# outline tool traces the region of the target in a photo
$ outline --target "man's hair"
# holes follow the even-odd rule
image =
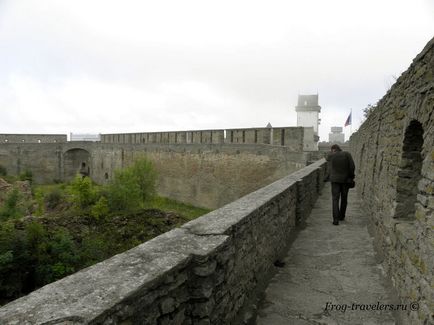
[[[332,150],[341,151],[342,151],[340,147],[336,144],[333,144],[331,147]]]

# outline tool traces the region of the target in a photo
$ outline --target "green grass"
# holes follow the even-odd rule
[[[203,208],[184,203],[168,198],[159,196],[155,196],[151,201],[146,204],[145,209],[156,209],[167,212],[173,212],[181,215],[188,220],[192,220],[213,210],[204,208]],[[43,196],[57,189],[60,190],[64,190],[67,185],[63,183],[58,184],[34,185],[33,188],[34,193],[39,192],[43,194]]]
[[[49,184],[39,185],[41,184],[36,185],[36,184],[32,186],[33,192],[39,191],[44,194],[51,192],[56,189],[62,190],[65,189],[66,185],[65,183],[60,183],[56,184]]]
[[[167,212],[174,212],[179,214],[185,217],[186,219],[191,220],[196,218],[213,210],[210,209],[202,208],[176,201],[168,198],[156,196],[149,204],[147,208],[158,209]]]

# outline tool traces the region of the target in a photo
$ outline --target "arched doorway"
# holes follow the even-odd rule
[[[404,137],[402,155],[400,165],[398,170],[397,187],[397,194],[396,199],[397,205],[395,213],[395,218],[406,219],[410,220],[414,218],[415,206],[418,190],[417,184],[421,178],[421,171],[423,159],[422,155],[423,137],[424,130],[421,123],[416,120],[412,120],[406,129]]]
[[[90,176],[90,153],[86,150],[78,148],[74,148],[69,150],[64,153],[64,182],[73,179],[77,174],[81,174],[83,176]]]

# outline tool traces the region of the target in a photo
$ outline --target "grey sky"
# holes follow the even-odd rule
[[[274,126],[296,125],[295,107],[298,94],[319,93],[321,111],[320,140],[326,140],[331,126],[342,126],[353,108],[353,131],[360,125],[363,108],[381,98],[399,75],[408,68],[412,60],[434,35],[434,0],[376,0],[354,1],[347,0],[259,1],[189,1],[142,1],[26,0],[16,1],[0,0],[0,133],[58,133],[81,132],[98,133],[177,130],[265,126],[269,121]]]

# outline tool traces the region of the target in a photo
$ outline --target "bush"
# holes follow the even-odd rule
[[[33,175],[32,171],[28,170],[25,170],[24,172],[20,174],[18,178],[19,178],[20,181],[29,181],[31,184],[33,180]]]
[[[89,177],[82,177],[81,175],[77,175],[73,180],[69,186],[67,187],[67,191],[70,196],[70,201],[75,209],[80,213],[88,213],[90,206],[94,204],[97,199],[97,192],[96,188]]]
[[[54,189],[45,195],[44,202],[47,208],[51,210],[56,208],[64,199],[64,193],[58,188],[56,188]]]
[[[91,214],[94,218],[99,219],[101,219],[105,217],[109,214],[109,206],[107,198],[103,196],[102,195],[99,199],[91,209]]]
[[[157,175],[152,163],[148,159],[143,158],[136,161],[131,167],[133,173],[136,179],[139,188],[143,203],[147,203],[154,197],[155,193],[155,187],[156,179]]]
[[[108,185],[107,192],[110,211],[115,212],[133,212],[144,207],[144,205],[151,200],[155,193],[156,172],[151,162],[143,158],[136,161],[133,165],[122,170],[117,170],[112,181]]]
[[[0,165],[0,176],[6,176],[7,174],[7,170],[4,166]]]
[[[45,210],[45,205],[44,194],[41,189],[37,189],[34,193],[34,197],[36,204],[35,216],[41,216],[44,214]]]
[[[21,194],[17,188],[14,188],[8,193],[4,203],[2,207],[0,209],[0,221],[4,221],[10,219],[18,218],[24,216],[25,212],[21,206],[19,205],[21,198],[22,200],[22,196]]]

